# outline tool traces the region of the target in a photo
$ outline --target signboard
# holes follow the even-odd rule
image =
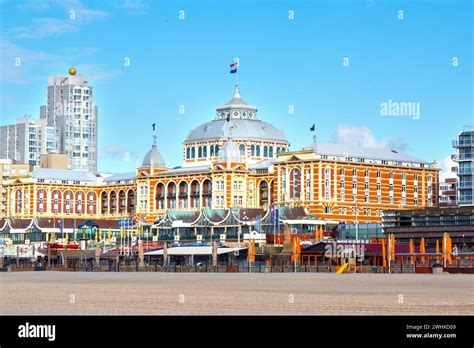
[[[132,236],[132,242],[136,242],[137,238],[136,236]]]
[[[134,225],[134,222],[132,218],[128,219],[119,219],[118,222],[118,227],[129,227]]]
[[[142,245],[142,240],[140,238],[138,241],[139,246],[141,243]]]
[[[174,237],[174,241],[177,242],[181,241],[180,240],[180,236],[179,235],[175,235]]]
[[[86,248],[86,242],[85,240],[81,240],[80,244],[81,250],[85,250]]]
[[[111,243],[116,243],[116,237],[112,237],[111,239]]]
[[[221,241],[225,241],[226,239],[226,234],[220,234],[220,239]]]
[[[153,236],[152,239],[153,242],[157,242],[158,240],[158,236]]]
[[[30,245],[30,240],[29,239],[25,239],[25,243],[26,245]]]
[[[199,233],[196,237],[197,242],[198,241],[202,241],[203,237],[202,239],[203,236],[200,234]]]

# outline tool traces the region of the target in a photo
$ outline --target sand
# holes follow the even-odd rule
[[[93,273],[70,272],[14,272],[0,274],[0,313],[6,315],[73,315],[77,314],[86,315],[190,315],[342,315],[451,315],[474,314],[474,276],[453,274],[434,275],[430,274],[373,274],[289,273],[258,274],[238,273]]]

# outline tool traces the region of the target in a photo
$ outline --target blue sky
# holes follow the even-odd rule
[[[395,147],[425,160],[437,160],[449,165],[447,158],[452,152],[451,141],[465,124],[473,124],[473,8],[471,1],[264,1],[153,1],[124,0],[116,1],[25,1],[1,0],[1,17],[0,124],[7,124],[26,114],[39,118],[39,106],[45,104],[47,75],[65,73],[71,65],[88,78],[95,89],[95,100],[99,108],[99,170],[120,172],[133,170],[151,146],[151,124],[156,121],[158,132],[158,146],[166,161],[174,167],[182,163],[182,144],[189,130],[215,117],[215,108],[232,98],[235,77],[228,72],[234,57],[240,57],[239,82],[242,97],[259,108],[260,118],[284,130],[293,150],[298,149],[313,141],[309,128],[315,122],[319,141],[342,141],[369,145]],[[420,119],[409,116],[380,116],[380,104],[387,101],[420,103]],[[15,67],[15,57],[22,57],[21,67]],[[130,67],[123,66],[127,56],[130,60]],[[75,11],[75,19],[70,19],[70,10]],[[290,104],[294,106],[294,114],[288,112]],[[179,113],[180,104],[184,106],[184,114]],[[350,65],[342,66],[346,56]]]

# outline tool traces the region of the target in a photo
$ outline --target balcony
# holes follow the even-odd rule
[[[466,139],[468,140],[460,140],[462,141],[457,140],[453,140],[452,142],[452,146],[457,148],[460,147],[466,147],[473,146],[474,144],[474,140],[470,139]]]
[[[473,197],[471,196],[464,196],[462,197],[458,197],[457,202],[459,204],[469,204],[473,203]]]
[[[187,197],[187,193],[188,195],[187,191],[181,191],[180,193],[179,191],[179,196],[180,198],[184,198]]]
[[[474,158],[474,154],[472,153],[463,153],[459,154],[454,154],[451,156],[452,160],[456,161],[463,160],[472,160]]]
[[[158,200],[163,200],[165,196],[163,193],[162,194],[158,194],[154,197]]]
[[[473,183],[469,181],[464,182],[462,181],[458,183],[458,188],[462,189],[471,188],[473,187]]]
[[[167,195],[168,198],[176,198],[176,192],[169,192]]]
[[[465,168],[459,168],[458,170],[458,174],[473,174],[474,172],[474,168],[467,167]]]
[[[202,194],[204,196],[208,196],[212,195],[212,191],[210,190],[204,190]]]
[[[193,197],[199,196],[200,192],[201,191],[191,191],[190,195]]]

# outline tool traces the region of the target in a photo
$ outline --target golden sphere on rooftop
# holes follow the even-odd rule
[[[77,71],[76,70],[74,67],[70,67],[72,68],[69,68],[69,74],[71,75],[75,75]]]

